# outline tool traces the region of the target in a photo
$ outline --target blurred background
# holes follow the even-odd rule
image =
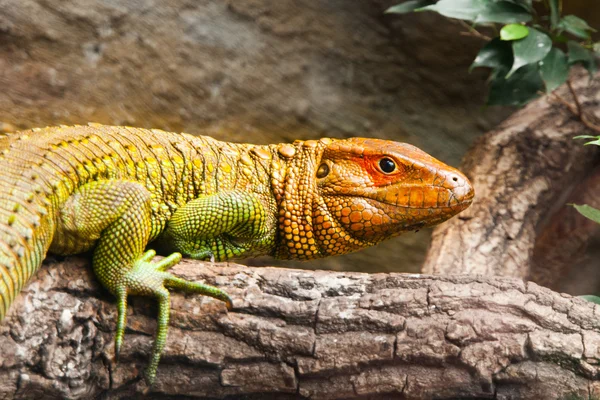
[[[360,136],[384,138],[412,143],[446,163],[456,166],[474,139],[507,117],[513,108],[485,108],[485,72],[468,73],[468,68],[483,42],[479,38],[458,36],[464,27],[432,13],[385,16],[382,12],[399,1],[285,0],[202,1],[196,0],[0,0],[0,129],[10,130],[40,126],[94,122],[152,128],[208,135],[224,140],[264,144],[299,139]],[[418,271],[428,245],[430,232],[426,230],[396,238],[371,249],[351,255],[295,265],[305,268],[322,268],[367,271]],[[600,3],[596,0],[565,0],[565,12],[584,16],[592,26],[600,27]],[[260,259],[251,262],[282,265],[278,261]]]

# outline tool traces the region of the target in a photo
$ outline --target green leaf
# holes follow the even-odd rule
[[[574,41],[569,41],[567,44],[569,57],[568,60],[570,64],[582,63],[589,73],[592,80],[597,68],[595,57],[593,52],[585,48],[578,43]]]
[[[500,32],[500,36],[501,40],[508,41],[516,40],[524,38],[529,34],[529,30],[526,26],[519,24],[510,24],[503,27]]]
[[[500,38],[494,38],[489,42],[480,50],[469,70],[470,71],[478,67],[488,67],[494,69],[501,68],[504,72],[508,71],[513,63],[512,47],[511,47],[510,43],[500,40]]]
[[[599,136],[596,140],[590,141],[585,143],[584,145],[595,145],[600,146],[600,138]]]
[[[539,92],[543,90],[544,84],[539,72],[537,64],[529,64],[517,70],[514,74],[507,78],[505,76],[506,70],[495,73],[491,76],[493,77],[487,103],[490,105],[515,105],[520,106],[525,104],[539,96]]]
[[[551,24],[551,26],[554,30],[557,26],[559,21],[560,15],[559,4],[559,0],[549,0],[550,9],[551,13],[550,18]]]
[[[543,60],[539,62],[540,73],[546,87],[546,92],[549,93],[553,91],[565,82],[568,78],[569,68],[567,57],[564,52],[554,46]]]
[[[584,145],[596,145],[600,146],[600,136],[583,135],[579,135],[579,136],[574,137],[574,139],[594,139],[594,140],[586,142]]]
[[[530,13],[522,7],[516,4],[506,1],[474,0],[440,0],[439,2],[419,9],[416,11],[434,11],[447,17],[452,18],[471,21],[475,23],[485,23],[489,22],[506,23],[529,22],[532,18]]]
[[[411,0],[406,2],[393,6],[387,9],[384,13],[389,14],[403,14],[412,12],[416,9],[428,6],[435,3],[435,0]]]
[[[569,41],[567,45],[569,53],[569,63],[572,64],[579,62],[586,62],[593,59],[593,54],[588,50],[575,41]]]
[[[597,209],[589,206],[590,205],[579,205],[573,204],[573,206],[580,214],[589,219],[595,222],[600,224],[600,210]]]
[[[416,11],[434,11],[446,17],[464,20],[474,20],[485,7],[485,3],[481,0],[440,0],[438,3],[424,7]]]
[[[567,15],[561,19],[558,25],[559,28],[572,34],[573,35],[582,39],[590,39],[590,32],[595,32],[596,30],[589,26],[586,21],[576,16],[572,15]]]
[[[597,42],[593,44],[593,50],[596,54],[600,56],[600,42]]]
[[[600,304],[600,297],[593,295],[580,295],[582,296],[577,296],[583,299],[591,302],[596,304]]]
[[[503,0],[518,5],[531,12],[533,10],[532,1],[533,0]]]
[[[506,24],[524,22],[529,22],[532,18],[531,13],[517,5],[507,1],[498,1],[496,2],[487,2],[484,11],[478,15],[474,22],[477,23],[487,23],[489,22]]]
[[[416,11],[434,11],[444,16],[457,19],[474,21],[477,17],[484,9],[486,5],[484,1],[480,0],[440,0],[438,3],[424,7]]]
[[[529,28],[529,35],[523,39],[517,40],[512,42],[514,61],[512,67],[507,76],[507,78],[511,76],[518,69],[526,65],[536,63],[542,60],[550,51],[552,47],[552,41],[549,36],[533,28]]]

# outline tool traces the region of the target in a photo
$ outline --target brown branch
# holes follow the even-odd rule
[[[580,118],[583,114],[582,107],[577,94],[574,89],[570,80],[571,79],[567,79],[566,84],[574,100],[576,106],[577,114]]]
[[[498,127],[481,138],[468,153],[462,168],[472,180],[475,190],[475,203],[458,217],[443,224],[434,231],[432,243],[423,268],[424,273],[443,274],[454,274],[465,273],[508,276],[526,278],[530,276],[531,258],[539,232],[551,219],[555,211],[564,204],[569,192],[584,180],[588,172],[594,169],[598,162],[598,146],[583,146],[581,142],[573,140],[574,136],[589,133],[589,127],[572,118],[570,114],[560,111],[563,107],[545,98],[541,98],[514,114]],[[579,72],[573,82],[581,107],[598,110],[600,102],[600,83],[596,80],[589,84],[587,74]],[[569,91],[568,87],[562,87],[556,93],[561,99]],[[577,107],[564,102],[569,109]]]
[[[578,118],[580,122],[584,124],[588,129],[592,130],[597,133],[600,133],[600,125],[595,124],[588,119],[588,117],[584,111],[580,102],[577,94],[573,87],[570,79],[568,79],[566,83],[570,93],[574,100],[575,106],[572,105],[562,97],[555,92],[551,93],[552,98],[559,101],[562,104],[567,107],[567,108],[572,114]]]
[[[453,22],[457,23],[468,30],[468,32],[460,32],[461,37],[462,36],[466,36],[475,37],[483,40],[490,41],[492,40],[492,38],[478,31],[470,25],[465,22],[466,21],[450,19]]]
[[[597,387],[596,378],[600,373],[600,324],[594,304],[513,279],[474,277],[438,277],[417,275],[348,273],[246,267],[233,264],[216,265],[186,261],[173,269],[178,275],[224,287],[234,299],[235,310],[227,312],[219,301],[196,296],[173,295],[169,340],[158,374],[158,381],[146,399],[183,395],[187,398],[326,399],[454,398],[459,397],[552,398],[574,394],[586,399]],[[128,331],[119,365],[112,365],[115,312],[114,300],[96,282],[84,258],[72,258],[44,267],[20,295],[0,331],[0,398],[136,398],[146,388],[140,377],[146,362],[155,325],[156,308],[152,302],[136,297],[129,308]]]

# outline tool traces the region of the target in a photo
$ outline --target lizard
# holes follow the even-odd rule
[[[232,306],[232,299],[222,289],[179,278],[167,271],[184,256],[200,260],[222,261],[268,254],[276,258],[307,260],[353,252],[406,232],[439,224],[468,207],[473,200],[474,190],[465,175],[409,144],[370,138],[299,140],[292,143],[257,145],[223,142],[210,137],[128,127],[89,124],[40,128],[9,134],[0,141],[0,323],[21,289],[39,268],[48,253],[66,255],[92,251],[92,268],[99,282],[116,297],[117,309],[115,356],[117,361],[124,337],[128,295],[154,296],[158,302],[157,328],[145,377],[150,387],[155,380],[161,354],[166,342],[170,307],[170,288],[210,296]],[[154,262],[157,250],[167,256]]]

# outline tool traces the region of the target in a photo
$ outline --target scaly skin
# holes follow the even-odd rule
[[[37,270],[48,251],[59,254],[74,254],[93,249],[93,268],[98,280],[117,297],[118,316],[115,346],[117,358],[123,340],[128,295],[156,296],[159,303],[158,328],[146,379],[152,385],[166,339],[169,316],[169,288],[215,297],[231,306],[231,300],[226,293],[216,288],[178,278],[165,271],[185,256],[194,258],[223,260],[266,254],[285,259],[293,258],[307,260],[356,251],[405,232],[437,224],[465,209],[472,201],[473,191],[468,180],[459,172],[410,145],[374,139],[298,141],[292,144],[261,146],[220,142],[211,138],[124,127],[92,126],[54,127],[22,132],[0,139],[0,270],[0,322],[22,287]],[[154,250],[144,251],[149,245],[171,255],[153,263]]]

